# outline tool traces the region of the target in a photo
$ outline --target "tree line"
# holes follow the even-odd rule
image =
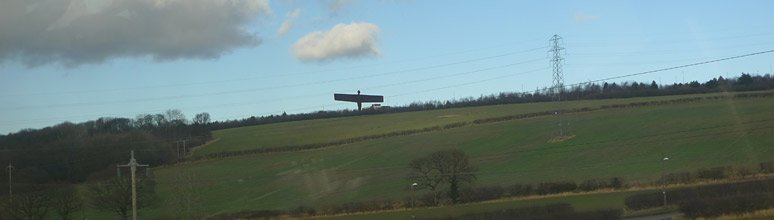
[[[10,218],[27,219],[43,219],[54,214],[62,219],[69,219],[73,214],[87,205],[95,209],[115,213],[123,219],[128,217],[131,206],[131,185],[126,173],[122,176],[117,176],[116,163],[128,163],[130,150],[134,150],[141,163],[153,166],[174,163],[182,159],[193,146],[200,145],[211,139],[209,113],[199,113],[189,121],[180,110],[173,109],[157,114],[142,114],[133,119],[125,118],[102,118],[77,124],[68,122],[40,129],[27,129],[0,137],[0,164],[11,164],[14,169],[10,188],[14,193],[4,190],[0,191],[0,219]],[[156,205],[155,192],[155,183],[152,177],[147,177],[138,172],[139,179],[138,190],[140,208]],[[86,182],[86,192],[79,192],[74,188],[74,184]],[[1,175],[3,189],[9,189],[8,182],[9,175]],[[187,148],[182,148],[177,141],[185,138]]]
[[[187,120],[181,110],[169,110],[163,113],[138,115],[135,119],[123,118],[105,118],[79,123],[66,122],[41,129],[26,129],[0,137],[0,164],[11,164],[15,167],[14,174],[24,175],[41,183],[56,182],[79,183],[91,178],[98,179],[107,176],[115,175],[115,163],[120,162],[128,162],[129,150],[136,150],[137,158],[141,158],[142,162],[155,166],[172,163],[179,159],[176,140],[187,139],[187,147],[199,145],[211,139],[211,132],[207,125],[210,121],[208,112],[197,114],[191,121]],[[7,181],[7,175],[1,175],[0,179]]]

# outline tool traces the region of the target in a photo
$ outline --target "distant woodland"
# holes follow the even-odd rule
[[[192,146],[200,145],[212,138],[208,126],[209,114],[205,113],[198,114],[191,120],[187,120],[180,110],[169,110],[163,113],[138,115],[135,119],[121,118],[102,118],[77,124],[68,122],[41,129],[26,129],[0,137],[0,162],[5,168],[9,163],[14,166],[14,182],[24,182],[32,184],[38,184],[55,182],[60,183],[75,183],[93,179],[102,179],[116,176],[115,165],[128,163],[130,150],[135,150],[135,154],[142,162],[155,166],[172,163],[178,160],[178,147],[181,152],[180,157],[184,156],[182,140],[186,140],[186,147],[189,152]],[[3,175],[0,179],[7,180],[7,175]]]

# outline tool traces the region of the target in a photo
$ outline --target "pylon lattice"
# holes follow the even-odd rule
[[[550,40],[551,48],[549,51],[551,57],[550,62],[553,69],[553,85],[551,91],[555,100],[553,101],[561,101],[561,94],[564,89],[564,78],[562,70],[563,59],[561,54],[564,49],[560,44],[562,39],[559,35],[553,35]]]

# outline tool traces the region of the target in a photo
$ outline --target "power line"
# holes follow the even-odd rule
[[[633,76],[665,71],[670,70],[683,68],[711,63],[757,55],[774,52],[773,50],[759,52],[724,58],[689,64],[671,67],[648,71],[624,75],[588,81],[589,82],[577,83],[566,86],[576,86],[585,84],[589,84],[593,82],[599,82],[609,80],[629,77]],[[502,76],[472,82],[453,85],[418,91],[410,93],[397,94],[389,97],[395,97],[409,95],[411,94],[428,92],[445,89],[463,86],[485,82],[507,77],[511,76],[510,74]],[[521,93],[532,93],[544,91],[547,89],[539,89],[531,91],[524,91]],[[487,69],[481,69],[468,72],[464,72],[461,74],[482,71]],[[401,85],[398,83],[394,84],[390,84],[376,87],[383,87],[395,85]],[[317,106],[300,109],[309,109],[316,108]],[[430,79],[423,79],[415,81],[426,81]],[[263,100],[263,102],[268,102],[272,100]],[[260,101],[253,101],[252,103],[256,103]],[[307,96],[297,96],[300,97],[309,97]],[[283,99],[274,99],[278,101]],[[327,94],[319,94],[322,95],[328,95]],[[526,62],[531,62],[532,61],[524,61]],[[510,65],[504,65],[509,67]]]
[[[654,70],[635,73],[600,79],[594,80],[590,80],[587,82],[571,84],[566,86],[575,86],[592,83],[593,82],[598,82],[634,76],[666,71],[675,69],[679,69],[684,68],[712,63],[728,60],[738,59],[745,57],[759,55],[774,52],[774,50],[769,50],[765,51],[758,52],[735,56],[718,59],[683,65],[670,67]],[[411,93],[406,93],[393,95],[388,97],[395,97],[409,95],[411,94],[427,92],[445,89],[457,87],[470,85],[512,76],[513,75],[508,75],[500,76],[483,80],[476,81],[467,83],[458,84],[435,88],[418,91]],[[545,89],[538,89],[530,91],[524,91],[521,93],[535,93],[547,90]],[[304,108],[306,109],[318,108],[317,106],[312,107]]]
[[[574,86],[588,83],[597,82],[608,80],[628,77],[632,76],[641,75],[652,73],[665,71],[669,70],[682,68],[699,65],[722,61],[727,60],[736,59],[744,57],[757,55],[774,52],[770,49],[769,51],[765,51],[742,55],[739,56],[729,57],[696,63],[678,66],[666,68],[655,70],[632,74],[625,75],[590,81],[583,83],[577,83],[568,86]],[[476,84],[482,82],[494,80],[494,79],[489,79],[485,80],[482,80],[478,82],[458,84],[454,85],[446,86],[438,88],[425,90],[416,92],[414,93],[419,93],[432,91],[469,85],[472,84]],[[524,91],[523,93],[544,91],[547,89],[538,89],[531,91]],[[399,94],[391,96],[392,97],[402,96],[407,95],[412,93],[406,93],[404,94]],[[528,50],[535,50],[540,48],[530,49]],[[496,77],[495,79],[499,79],[501,77]],[[420,81],[425,81],[423,80],[417,80]],[[258,102],[257,100],[253,102]]]
[[[131,99],[108,101],[98,101],[77,103],[50,105],[32,106],[10,107],[0,108],[0,111],[5,110],[19,110],[33,108],[73,107],[74,106],[101,105],[123,103],[131,103],[151,101],[157,101],[175,99],[179,99],[199,97],[216,96],[268,90],[300,87],[346,81],[384,76],[439,68],[475,62],[503,57],[540,50],[546,47],[539,47],[520,51],[503,53],[495,55],[464,60],[448,63],[426,66],[384,72],[359,76],[311,82],[290,84],[257,88],[227,91],[189,95],[183,95],[149,98]]]
[[[335,69],[303,72],[294,74],[277,74],[268,76],[254,77],[217,81],[211,81],[190,83],[153,86],[135,87],[115,89],[82,91],[61,92],[56,94],[70,94],[100,92],[120,90],[130,90],[154,88],[179,86],[198,85],[223,82],[235,82],[256,79],[261,79],[285,76],[302,75],[310,73],[327,72],[337,71],[362,67],[373,66],[392,63],[397,63],[395,62],[388,62],[374,65],[363,65],[340,69]],[[757,34],[740,35],[730,36],[713,39],[704,39],[709,41],[718,40],[723,40],[744,38],[774,35],[774,33],[755,33]],[[418,58],[406,59],[408,61],[422,60],[428,58],[438,57],[447,55],[446,53],[441,55],[436,55]],[[466,53],[472,51],[482,50],[480,49],[471,49],[469,50],[464,50],[459,52],[449,53],[450,54]],[[690,40],[663,42],[658,42],[662,44],[667,43],[677,43],[695,40]],[[610,42],[601,42],[605,45],[610,45]],[[37,94],[31,94],[29,95],[47,94],[45,93],[39,93]],[[653,43],[653,41],[642,42],[645,43]],[[758,46],[761,44],[750,45],[753,46]],[[664,51],[652,51],[661,53]],[[736,48],[740,46],[732,46]],[[487,48],[493,48],[492,46]]]
[[[734,39],[752,37],[766,36],[770,35],[774,33],[767,32],[765,33],[759,33],[744,35],[738,35],[725,37],[714,39],[709,39],[712,40],[719,40]],[[243,79],[239,79],[227,80],[230,81],[241,81],[245,80],[244,77]],[[166,97],[169,98],[186,98],[184,97]],[[136,87],[135,89],[145,88],[149,88],[147,87]],[[758,46],[761,44],[755,44],[751,46]],[[643,51],[639,51],[637,52],[632,52],[635,53],[640,53]],[[654,51],[656,52],[663,53],[663,51]],[[94,92],[98,92],[101,90],[94,90],[96,91],[91,91]],[[213,82],[211,81],[207,81],[209,82],[201,82],[204,83]],[[605,44],[609,45],[609,42],[605,43]],[[740,46],[733,46],[735,48]],[[7,125],[8,124],[4,123],[3,124],[7,126]],[[260,77],[253,77],[256,78],[262,78]],[[200,83],[193,83],[196,84],[202,84]],[[137,101],[142,101],[140,100],[134,100]],[[1,108],[0,108],[1,111],[3,109]],[[664,42],[667,43],[669,42]],[[66,93],[68,92],[63,92]],[[60,94],[62,93],[57,93]],[[104,114],[99,114],[102,115]]]
[[[729,60],[737,59],[746,57],[770,53],[774,52],[774,50],[763,51],[735,56],[718,59],[700,62],[689,64],[670,67],[659,69],[630,74],[623,75],[605,78],[592,81],[590,82],[598,82],[635,76],[639,75],[643,75],[657,72],[661,72],[670,70],[679,69],[707,64],[724,61]]]
[[[536,59],[508,64],[488,68],[480,69],[469,71],[462,72],[449,75],[441,76],[430,77],[422,79],[407,81],[395,83],[380,85],[379,86],[367,87],[367,89],[372,89],[388,87],[408,84],[420,82],[430,81],[439,79],[446,78],[474,73],[482,72],[497,69],[519,65],[543,60],[541,57],[540,59]]]
[[[198,97],[212,96],[236,93],[240,93],[274,89],[287,88],[329,83],[374,77],[399,73],[410,72],[436,68],[473,62],[507,56],[515,54],[535,51],[546,47],[540,47],[516,52],[512,52],[491,56],[472,59],[437,65],[414,68],[368,75],[356,77],[344,78],[333,80],[294,84],[270,87],[241,90],[236,90],[212,93],[208,93],[193,95],[185,95],[161,97],[156,98],[138,99],[133,99],[102,102],[92,102],[76,103],[55,105],[37,106],[33,106],[10,108],[0,108],[0,110],[21,109],[41,107],[62,107],[86,105],[92,105],[111,104],[129,102],[137,102],[152,101]],[[231,81],[242,81],[245,79],[239,79]],[[662,53],[666,51],[650,51]],[[642,51],[632,52],[633,53],[642,53]],[[730,48],[737,48],[740,46],[734,46]],[[575,54],[583,56],[587,54]],[[754,46],[759,46],[759,44],[755,44]]]
[[[532,73],[543,70],[547,70],[549,68],[541,68],[525,71],[519,72],[506,74],[502,75],[481,80],[445,86],[422,90],[412,92],[396,94],[387,97],[397,97],[415,94],[422,93],[430,92],[439,90],[452,88],[465,86],[482,83],[486,82],[515,76],[530,73]]]
[[[576,43],[585,44],[597,44],[601,46],[614,46],[610,43],[623,43],[628,45],[635,44],[650,44],[655,43],[662,44],[679,44],[689,42],[696,42],[696,39],[688,39],[665,41],[617,41],[617,40],[621,38],[616,38],[616,41],[605,41],[598,42],[588,41],[585,42],[581,41],[571,41],[570,44]],[[748,38],[765,37],[769,36],[774,35],[774,32],[768,32],[764,33],[760,33],[741,35],[726,36],[717,38],[701,39],[703,41],[718,41],[739,39]],[[576,39],[584,38],[581,36],[576,36]],[[580,46],[578,45],[572,45],[575,46]],[[582,45],[579,47],[583,47]]]
[[[746,57],[760,55],[774,52],[774,50],[767,50],[763,51],[734,56],[717,59],[688,64],[669,67],[653,70],[640,72],[629,74],[621,75],[610,77],[594,80],[590,80],[586,82],[577,83],[566,85],[564,87],[569,87],[582,85],[597,82],[601,82],[610,80],[630,77],[635,76],[648,74],[652,73],[661,72],[677,69],[681,69],[689,67],[702,65],[724,61],[728,60],[732,60]],[[537,89],[535,90],[522,92],[525,93],[535,93],[545,91],[549,89]]]
[[[632,62],[621,62],[599,63],[567,63],[563,65],[570,66],[574,66],[572,67],[579,66],[577,67],[584,66],[628,66],[649,65],[663,63],[674,63],[688,61],[698,61],[723,58],[726,56],[713,56],[711,57],[705,57],[691,58],[681,59],[659,60],[648,61]]]
[[[651,32],[653,31],[645,32],[641,31],[629,32],[623,32],[619,30],[611,31],[607,31],[607,32],[595,30],[591,32],[573,32],[576,34],[565,34],[575,38],[580,39],[590,37],[598,38],[599,33],[604,34],[604,36],[609,36],[617,38],[632,36],[638,37],[647,36],[667,36],[671,37],[680,36],[691,36],[697,32],[690,30],[683,29],[681,30],[671,30],[660,32]],[[752,28],[758,30],[767,30],[765,29],[771,25],[758,25],[757,27],[744,25],[743,28],[739,25],[735,25],[734,27],[720,27],[722,28],[715,27],[711,30],[703,30],[702,33],[709,35],[733,33],[741,33],[741,30],[749,30]],[[730,37],[738,37],[751,36],[764,35],[772,32],[762,32],[758,33],[750,33],[743,35],[723,36],[723,38]],[[694,42],[698,39],[693,38],[691,39],[685,39],[685,41]]]
[[[768,51],[763,51],[728,57],[717,59],[682,65],[641,72],[610,77],[571,84],[565,84],[562,88],[566,88],[574,86],[578,86],[592,83],[635,76],[671,70],[684,68],[729,60],[732,60],[746,57],[760,55],[774,52],[774,50],[766,50]],[[394,97],[434,91],[470,85],[513,76],[513,73],[492,78],[471,82],[451,85],[429,89],[406,93],[402,93],[390,96],[388,97]],[[519,92],[525,94],[550,91],[553,87],[538,89]],[[521,73],[527,73],[547,69],[546,67],[542,69],[533,70]]]
[[[692,50],[676,49],[668,49],[664,50],[641,50],[620,52],[590,53],[569,53],[574,56],[587,57],[618,57],[626,55],[633,55],[650,54],[652,53],[661,55],[672,54],[678,54],[693,53],[697,52]],[[706,48],[702,48],[710,51],[720,50],[731,49],[737,49],[749,47],[754,47],[758,48],[762,46],[766,46],[774,44],[774,42],[767,42],[765,43],[758,43],[750,44],[734,45],[718,47]]]
[[[70,91],[64,91],[53,93],[41,93],[19,94],[0,94],[0,97],[17,96],[47,95],[52,94],[80,94],[89,93],[108,92],[134,90],[174,87],[191,86],[221,83],[236,82],[241,82],[250,80],[285,77],[288,76],[301,76],[316,73],[340,71],[374,66],[378,66],[390,64],[420,61],[428,59],[447,56],[451,55],[462,54],[495,48],[501,48],[505,45],[513,45],[536,41],[540,39],[537,38],[528,40],[509,43],[502,43],[491,46],[469,49],[458,51],[438,54],[405,59],[389,62],[385,62],[373,64],[358,65],[340,68],[321,70],[297,72],[295,73],[276,73],[266,76],[262,76],[239,78],[223,80],[210,80],[202,82],[194,82],[171,84],[151,86],[145,86],[118,88],[90,90]]]
[[[366,89],[380,88],[396,86],[410,84],[420,82],[453,77],[475,73],[505,68],[527,63],[539,61],[543,59],[535,59],[531,60],[523,61],[509,64],[474,70],[461,72],[447,75],[408,81],[397,83],[387,84],[371,87],[367,87]],[[236,103],[202,106],[198,106],[199,108],[204,107],[230,107],[236,105],[247,105],[262,104],[296,98],[307,98],[311,96],[326,96],[333,92],[330,92],[316,94],[288,97],[270,99]],[[35,120],[39,121],[52,120],[50,119],[35,119],[31,120],[20,120],[4,121],[7,122],[18,122],[31,121]],[[317,106],[289,110],[292,111],[314,109],[318,107]],[[272,114],[277,111],[272,111],[270,112],[258,113],[258,115]],[[326,105],[331,106],[343,105],[341,104],[336,104],[332,105]],[[240,115],[243,116],[254,116],[252,115]],[[9,125],[9,123],[5,123],[3,124]],[[106,116],[104,115],[96,115],[99,116]],[[490,81],[489,79],[484,81]],[[65,118],[71,118],[70,116]]]
[[[398,86],[446,78],[456,77],[459,76],[505,68],[540,61],[544,59],[533,59],[531,60],[521,61],[507,64],[466,71],[459,72],[451,74],[420,79],[380,85],[376,86],[367,87],[363,89],[373,89]],[[222,104],[212,105],[195,106],[190,108],[209,108],[214,107],[218,108],[248,105],[264,104],[270,102],[285,101],[285,100],[305,98],[320,96],[328,96],[335,92],[323,92],[325,93],[303,94],[305,95],[283,97],[259,100],[255,100],[247,102],[242,102]],[[73,118],[71,117],[56,117],[58,118],[36,119],[24,119],[3,121],[5,125],[9,122],[45,121],[48,120]],[[91,115],[73,116],[75,117],[92,116],[100,117],[98,116],[106,116],[102,114],[97,114]],[[164,108],[159,110],[155,112],[164,111]],[[135,113],[139,115],[143,113]]]

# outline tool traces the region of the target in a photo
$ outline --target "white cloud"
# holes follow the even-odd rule
[[[258,46],[261,42],[261,37],[249,30],[249,26],[260,18],[272,14],[268,0],[53,0],[2,0],[0,6],[0,63],[18,59],[29,66],[57,63],[69,66],[103,62],[111,58],[148,56],[158,61],[182,59],[203,59],[216,58],[235,49]]]
[[[277,35],[279,36],[283,36],[289,32],[290,30],[294,25],[295,21],[299,15],[300,15],[301,11],[300,9],[295,9],[295,10],[287,14],[285,20],[281,25],[277,31]]]
[[[378,56],[380,53],[377,43],[377,36],[379,29],[376,25],[369,23],[353,23],[347,24],[338,24],[328,31],[321,31],[313,32],[301,38],[292,46],[292,50],[296,58],[302,61],[327,61],[342,58],[353,58]]]

